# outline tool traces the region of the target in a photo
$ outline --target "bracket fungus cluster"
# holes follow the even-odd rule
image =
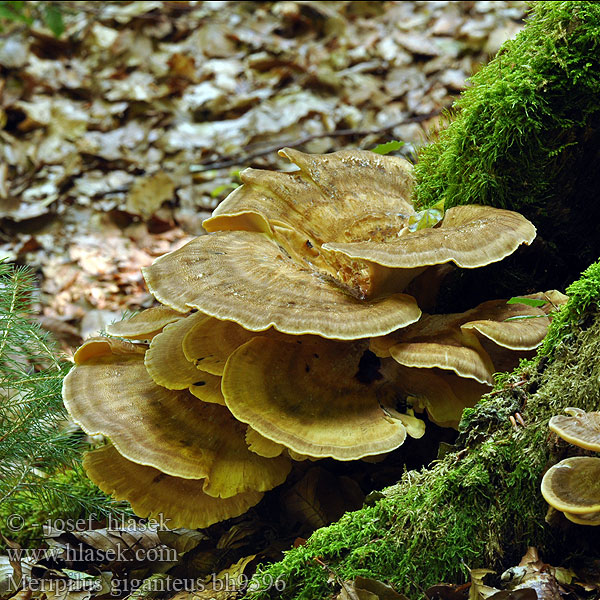
[[[600,458],[591,456],[574,456],[565,459],[550,468],[543,477],[541,487],[543,497],[550,506],[564,514],[566,518],[577,524],[588,525],[600,525]],[[550,419],[549,428],[561,438],[570,443],[586,450],[600,452],[600,412],[586,412],[577,408],[566,408],[567,415],[556,415]]]
[[[410,164],[404,159],[355,150],[315,156],[284,148],[280,153],[298,168],[292,172],[277,172],[248,169],[241,174],[242,183],[203,224],[208,232],[143,270],[150,291],[161,304],[108,328],[112,338],[89,339],[75,354],[75,366],[64,382],[64,399],[73,418],[89,433],[102,433],[112,444],[89,453],[84,463],[91,478],[104,490],[128,501],[142,517],[162,512],[175,525],[201,527],[241,513],[261,499],[262,493],[284,482],[294,460],[329,458],[346,461],[382,456],[402,445],[407,436],[422,437],[426,426],[414,413],[427,411],[431,419],[444,426],[456,426],[464,407],[473,405],[492,384],[492,375],[541,343],[550,320],[540,308],[494,300],[464,313],[451,315],[421,314],[417,283],[442,264],[474,269],[500,260],[535,238],[535,227],[518,213],[482,206],[460,206],[450,209],[434,227],[413,227],[417,215],[411,203],[413,178]],[[512,316],[537,318],[505,321]]]

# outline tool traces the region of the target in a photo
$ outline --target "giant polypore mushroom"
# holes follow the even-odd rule
[[[418,322],[388,335],[371,339],[370,348],[380,358],[391,357],[403,367],[397,377],[397,386],[421,408],[425,408],[433,421],[444,426],[457,426],[464,408],[473,406],[483,393],[491,389],[494,372],[512,369],[527,352],[539,346],[544,339],[549,323],[546,313],[539,308],[522,304],[507,304],[506,300],[487,301],[464,313],[423,315]]]
[[[410,165],[403,159],[355,150],[315,156],[288,149],[280,151],[299,168],[287,173],[249,169],[241,173],[242,183],[204,223],[208,232],[143,270],[150,291],[162,305],[108,327],[109,334],[131,340],[99,339],[86,342],[75,355],[75,367],[64,381],[64,398],[72,417],[89,433],[102,433],[113,445],[89,453],[84,466],[103,490],[130,501],[139,514],[155,514],[163,505],[179,525],[202,526],[241,512],[286,478],[291,461],[331,457],[341,461],[382,456],[401,445],[407,436],[423,436],[424,424],[410,413],[397,413],[399,394],[404,396],[442,425],[455,425],[464,407],[472,405],[490,385],[496,364],[492,346],[520,353],[540,342],[549,320],[541,313],[539,322],[521,326],[497,324],[508,313],[499,305],[480,307],[462,315],[425,315],[406,288],[416,277],[442,264],[474,269],[500,260],[535,237],[535,227],[518,213],[481,206],[452,207],[435,227],[420,229],[408,226],[416,218],[410,199],[413,179]],[[196,510],[184,506],[189,496],[199,496]],[[379,359],[367,350],[370,342]]]
[[[246,505],[250,498],[259,501],[262,492],[275,487],[285,479],[290,469],[290,460],[284,457],[266,458],[249,451],[245,439],[246,427],[234,419],[225,407],[200,400],[186,390],[169,390],[156,384],[149,375],[144,365],[145,347],[118,340],[93,339],[86,342],[75,356],[76,366],[64,380],[63,395],[67,408],[74,419],[88,434],[102,434],[112,441],[115,450],[129,462],[147,467],[174,478],[202,482],[180,488],[216,498],[229,498],[242,494]],[[108,465],[100,467],[101,458],[115,455],[107,451],[92,459],[96,472],[105,474],[95,476],[107,486],[114,485],[120,496],[127,497],[127,488],[107,481],[113,471]],[[151,501],[139,492],[134,500],[152,512]],[[148,497],[153,491],[149,488],[145,492]],[[194,495],[185,499],[192,503]]]

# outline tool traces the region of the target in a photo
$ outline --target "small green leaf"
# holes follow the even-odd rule
[[[371,149],[371,151],[382,155],[385,155],[398,150],[403,147],[405,143],[401,141],[394,140],[388,142],[377,145],[375,148]]]
[[[521,297],[513,297],[507,301],[507,304],[523,304],[534,307],[539,307],[545,305],[546,301],[538,299],[527,298]]]
[[[0,19],[6,19],[13,22],[22,22],[30,26],[33,22],[33,19],[24,13],[24,2],[0,2]]]
[[[223,192],[235,189],[240,186],[239,185],[239,184],[232,182],[230,183],[224,184],[217,187],[213,190],[211,191],[210,196],[213,198],[219,197]]]
[[[505,322],[508,321],[522,320],[527,319],[540,318],[544,318],[547,316],[544,314],[542,315],[524,315],[509,317],[505,319]]]
[[[418,212],[410,216],[409,220],[408,229],[412,232],[427,228],[432,228],[444,218],[444,200],[440,200],[434,205],[427,209]]]
[[[62,14],[58,8],[53,5],[48,5],[44,11],[43,20],[46,25],[52,32],[57,38],[61,36],[65,29]]]

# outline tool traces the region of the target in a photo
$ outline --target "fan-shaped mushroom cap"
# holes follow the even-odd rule
[[[569,520],[577,524],[592,526],[596,526],[600,525],[600,512],[587,513],[583,514],[576,514],[564,512],[565,517]]]
[[[218,404],[225,407],[225,401],[221,389],[221,377],[198,370],[197,379],[187,390],[197,398],[205,402]]]
[[[464,205],[450,208],[446,213],[441,225],[435,228],[422,229],[388,241],[365,241],[349,243],[328,243],[324,245],[325,249],[342,253],[351,258],[366,260],[391,268],[411,268],[452,262],[463,268],[477,268],[499,261],[511,254],[523,243],[530,244],[535,237],[536,231],[534,226],[519,213],[480,205]]]
[[[464,408],[472,407],[480,400],[482,395],[490,391],[492,386],[479,383],[472,379],[463,378],[437,369],[430,369],[399,367],[397,383],[398,387],[411,401],[416,403],[416,408],[426,409],[431,420],[442,427],[458,427]]]
[[[152,266],[143,270],[149,289],[159,301],[177,310],[187,310],[191,307],[222,320],[231,320],[252,331],[262,331],[272,326],[282,332],[293,334],[316,334],[327,338],[342,339],[354,339],[384,334],[414,322],[419,318],[420,312],[413,298],[402,293],[371,301],[361,301],[344,293],[338,287],[288,259],[277,245],[262,234],[242,231],[215,233],[199,237],[172,253],[157,259]]]
[[[409,200],[413,182],[411,165],[403,159],[359,150],[343,151],[322,155],[310,155],[288,148],[279,152],[301,168],[298,172],[288,173],[248,169],[241,174],[243,185],[235,190],[214,212],[212,217],[203,223],[207,231],[228,230],[243,230],[267,232],[277,240],[293,258],[335,278],[364,295],[374,291],[375,284],[371,281],[383,277],[366,264],[360,264],[322,250],[323,243],[330,241],[348,242],[397,236],[406,229],[410,215],[414,212]]]
[[[572,515],[580,515],[589,513],[600,512],[600,458],[594,457],[579,456],[565,459],[552,467],[547,471],[542,480],[541,491],[546,502],[556,509]]]
[[[381,408],[378,401],[379,382],[361,383],[356,376],[359,371],[359,363],[366,346],[363,341],[351,344],[306,337],[288,341],[257,337],[240,347],[230,357],[225,368],[222,387],[227,405],[236,418],[248,424],[262,435],[300,454],[315,457],[332,457],[339,460],[354,460],[368,455],[384,453],[400,446],[406,437],[406,429],[401,421],[388,417]]]
[[[272,458],[281,455],[285,448],[284,446],[264,437],[255,430],[248,426],[246,434],[246,442],[250,450],[263,457]]]
[[[202,225],[208,232],[245,229],[262,232],[273,231],[272,225],[304,233],[303,245],[308,240],[314,248],[327,241],[351,242],[378,238],[397,234],[406,228],[408,219],[414,212],[410,199],[413,184],[412,167],[405,159],[359,150],[345,150],[328,154],[307,154],[286,147],[279,152],[301,169],[292,173],[247,169],[240,174],[243,184],[225,199]],[[314,259],[317,251],[305,255]]]
[[[187,360],[195,364],[197,368],[215,375],[222,375],[228,358],[233,351],[257,335],[281,335],[272,329],[261,332],[250,331],[231,321],[223,321],[213,318],[209,318],[193,326],[184,338],[182,347]]]
[[[183,319],[179,320],[166,326],[163,331],[154,337],[145,356],[145,363],[147,371],[155,383],[172,390],[179,390],[188,388],[201,379],[202,374],[192,362],[188,361],[183,351],[182,344],[187,333],[197,324],[209,318],[201,313],[195,313]]]
[[[425,315],[416,323],[385,336],[371,338],[370,349],[381,358],[391,356],[405,366],[421,368],[436,367],[453,371],[463,377],[470,377],[482,383],[493,383],[492,373],[512,365],[527,351],[538,347],[545,337],[550,322],[543,309],[522,304],[508,304],[505,299],[485,302],[466,312],[444,315]],[[506,320],[513,317],[525,317],[518,320]],[[545,294],[536,294],[529,297],[536,298]]]
[[[412,167],[405,159],[358,150],[348,150],[322,155],[310,155],[288,148],[279,152],[300,167],[299,171],[288,173],[248,169],[241,174],[243,185],[232,193],[203,225],[209,231],[242,229],[267,233],[277,241],[293,259],[335,279],[360,297],[371,297],[375,294],[401,291],[422,269],[408,269],[402,273],[391,273],[375,264],[351,259],[323,249],[324,242],[358,242],[390,239],[406,233],[410,216],[415,214],[410,199],[413,182]]]
[[[475,309],[467,313],[469,320],[461,325],[462,331],[475,331],[489,339],[499,346],[512,350],[523,351],[535,349],[541,344],[547,332],[550,322],[546,314],[542,309],[521,304],[507,304],[505,300],[492,300],[481,304]],[[506,321],[515,317],[523,317],[518,320]]]
[[[400,364],[407,367],[426,368],[438,368],[444,370],[451,370],[461,377],[473,379],[479,383],[492,385],[494,367],[489,357],[481,347],[477,349],[465,346],[460,338],[450,335],[441,335],[431,342],[418,342],[398,343],[390,348],[390,356]]]
[[[226,498],[216,498],[203,492],[204,479],[184,479],[167,475],[152,467],[140,465],[126,459],[112,446],[105,446],[99,449],[86,453],[83,461],[84,467],[90,479],[106,493],[113,496],[117,500],[127,500],[136,514],[142,518],[163,516],[169,527],[204,528],[214,523],[240,515],[263,499],[263,493],[254,491],[245,492]]]
[[[169,308],[160,306],[147,309],[139,313],[128,319],[113,323],[107,326],[106,330],[109,335],[137,340],[146,340],[151,339],[163,329],[167,325],[184,317],[185,315],[179,312]]]
[[[170,391],[155,384],[147,373],[141,353],[107,354],[91,358],[71,371],[64,380],[63,393],[65,404],[74,420],[89,434],[103,434],[110,439],[121,455],[136,463],[154,467],[167,474],[188,479],[207,478],[202,489],[211,496],[230,497],[245,491],[265,491],[281,483],[289,472],[290,462],[282,457],[267,460],[249,451],[245,441],[245,426],[234,419],[226,408],[200,401],[186,391]]]
[[[75,364],[81,364],[93,358],[98,357],[114,355],[123,355],[128,356],[134,354],[138,354],[143,356],[148,346],[112,338],[96,337],[86,340],[78,349],[74,355],[74,360]]]
[[[600,452],[600,412],[586,412],[577,408],[569,408],[565,409],[569,416],[556,415],[551,418],[549,422],[549,428],[560,437],[570,443],[582,448],[598,452]]]
[[[381,357],[391,356],[400,364],[407,367],[426,368],[438,368],[455,372],[458,376],[474,379],[481,383],[493,384],[494,365],[473,334],[461,331],[460,324],[468,313],[443,315],[424,315],[417,323],[381,338],[372,338],[370,345],[371,350]]]

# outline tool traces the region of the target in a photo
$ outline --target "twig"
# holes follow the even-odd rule
[[[211,170],[221,169],[248,163],[255,159],[277,151],[283,147],[287,147],[294,148],[305,144],[313,140],[328,137],[363,136],[380,134],[402,125],[422,122],[439,115],[447,107],[443,107],[424,115],[419,115],[407,118],[390,124],[382,128],[371,130],[345,129],[331,132],[325,132],[307,135],[298,139],[291,141],[284,141],[266,148],[240,156],[234,156],[230,158],[218,160],[191,166],[190,171],[196,173],[205,172]]]

